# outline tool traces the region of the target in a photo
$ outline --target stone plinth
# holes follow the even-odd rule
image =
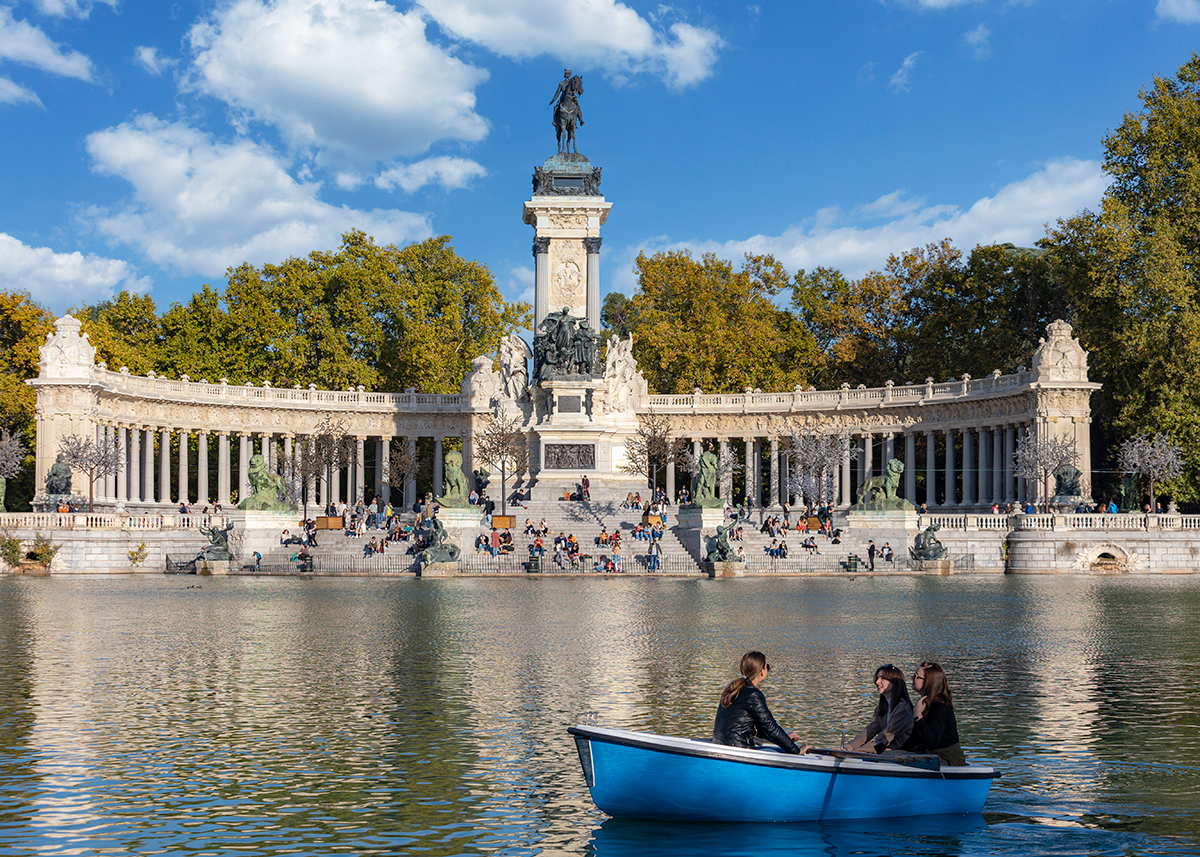
[[[948,559],[942,560],[913,560],[910,564],[910,569],[918,573],[929,574],[937,574],[943,576],[948,576],[952,574],[953,565],[952,561]]]
[[[856,542],[861,542],[865,561],[867,540],[873,540],[877,548],[881,548],[886,541],[892,548],[897,558],[907,557],[919,531],[919,515],[915,511],[850,511],[847,515],[847,526]]]
[[[469,506],[461,508],[453,508],[441,507],[436,518],[443,524],[446,531],[446,543],[456,545],[464,554],[473,549],[472,543],[478,532],[482,531],[482,510],[477,506]]]
[[[303,530],[299,511],[278,512],[263,511],[231,510],[225,514],[226,519],[234,524],[234,529],[229,535],[230,549],[235,559],[243,564],[252,564],[255,550],[264,557],[280,547],[280,541],[283,530],[288,529],[294,534]]]
[[[714,562],[702,564],[707,567],[709,578],[722,578],[745,577],[746,563],[742,562]]]
[[[198,575],[211,576],[228,576],[236,567],[236,561],[197,560],[196,567]]]
[[[420,566],[417,572],[417,577],[426,578],[437,578],[452,577],[457,574],[458,567],[457,563],[451,562],[436,562]]]
[[[703,508],[692,506],[684,506],[679,508],[676,518],[676,531],[680,541],[692,557],[699,563],[705,563],[710,549],[710,538],[715,538],[718,526],[724,525],[727,521],[723,508]]]

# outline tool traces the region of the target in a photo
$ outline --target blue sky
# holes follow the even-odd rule
[[[334,248],[351,227],[399,244],[447,232],[461,255],[487,263],[510,299],[532,295],[531,229],[520,222],[533,168],[556,151],[548,103],[566,65],[584,76],[579,150],[604,169],[602,191],[614,207],[603,233],[602,288],[633,292],[636,253],[684,247],[740,261],[745,251],[774,253],[792,271],[826,264],[856,276],[883,265],[888,254],[947,237],[965,250],[983,241],[1033,242],[1047,223],[1097,205],[1103,191],[1102,142],[1155,74],[1172,75],[1200,41],[1200,0],[846,0],[668,5],[608,0],[217,0],[0,0],[0,289],[24,289],[53,310],[102,299],[123,288],[150,291],[161,309],[185,300],[204,282],[222,287],[226,268]]]

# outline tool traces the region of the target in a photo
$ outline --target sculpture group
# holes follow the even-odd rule
[[[534,347],[535,375],[537,382],[544,382],[554,377],[569,376],[593,377],[598,374],[599,333],[592,329],[586,318],[572,316],[568,307],[563,307],[561,311],[548,313],[544,319],[535,338]]]

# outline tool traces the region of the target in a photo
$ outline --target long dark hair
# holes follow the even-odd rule
[[[950,690],[944,670],[937,662],[923,661],[918,669],[924,670],[924,678],[922,694],[928,698],[930,703],[935,702],[942,702],[953,708],[952,694]]]
[[[728,708],[743,688],[747,684],[764,669],[769,669],[766,657],[761,651],[749,651],[742,656],[739,669],[740,674],[738,678],[728,684],[722,693],[720,700],[721,708]]]
[[[897,699],[902,699],[911,706],[911,700],[908,693],[905,680],[902,671],[891,664],[877,668],[875,675],[876,679],[882,677],[891,683],[891,707],[894,707]],[[882,693],[876,710],[881,716],[886,714],[889,709],[889,702]]]

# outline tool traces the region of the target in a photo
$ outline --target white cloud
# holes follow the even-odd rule
[[[1183,23],[1200,23],[1200,0],[1158,0],[1156,11],[1158,17]]]
[[[232,0],[190,30],[188,39],[196,54],[189,85],[223,100],[250,118],[276,126],[292,146],[324,148],[326,160],[362,164],[402,156],[420,155],[436,140],[480,141],[487,133],[488,123],[475,112],[475,89],[489,74],[454,57],[426,40],[426,23],[417,9],[403,13],[379,0]]]
[[[42,14],[60,17],[87,18],[96,2],[100,2],[114,8],[118,6],[119,0],[69,0],[35,0],[34,4]]]
[[[916,51],[907,56],[899,68],[891,77],[889,81],[889,86],[896,92],[908,92],[911,88],[911,75],[919,59],[923,55],[924,51]]]
[[[471,180],[487,175],[486,169],[475,161],[463,158],[442,156],[431,158],[412,164],[395,166],[381,173],[374,181],[375,186],[388,191],[397,186],[411,194],[425,185],[433,183],[441,184],[445,190],[463,189]]]
[[[991,55],[991,48],[990,41],[991,31],[985,24],[981,23],[975,28],[964,34],[964,38],[968,44],[972,47],[976,59],[984,59]]]
[[[0,6],[0,61],[11,61],[27,65],[45,71],[90,82],[93,78],[93,67],[91,61],[84,55],[54,42],[40,29],[24,21],[14,20],[11,7]]]
[[[209,136],[183,123],[168,123],[146,114],[121,125],[91,134],[85,143],[97,172],[122,178],[133,186],[133,197],[116,209],[90,209],[84,217],[102,234],[115,241],[138,248],[147,260],[188,273],[218,276],[229,266],[246,261],[257,264],[336,246],[343,231],[358,227],[384,242],[404,243],[431,235],[430,226],[423,216],[394,210],[360,210],[327,204],[318,199],[319,183],[295,181],[270,150],[243,137],[229,143],[214,142]]]
[[[837,268],[855,278],[884,265],[888,255],[948,238],[966,252],[978,244],[1011,242],[1020,246],[1029,246],[1044,234],[1044,225],[1098,204],[1109,182],[1098,161],[1064,159],[1050,162],[1026,178],[1002,187],[994,196],[981,198],[965,210],[950,204],[927,205],[906,203],[903,192],[892,192],[845,215],[836,208],[820,210],[805,224],[791,226],[780,235],[757,235],[741,240],[680,242],[667,238],[656,238],[615,254],[616,262],[607,262],[607,269],[614,272],[613,287],[630,294],[636,286],[631,269],[638,248],[648,253],[671,249],[689,249],[696,255],[708,252],[739,262],[744,253],[771,254],[792,271],[824,266]]]
[[[0,77],[0,104],[34,103],[40,106],[42,103],[36,94],[6,77]]]
[[[575,72],[596,67],[618,80],[644,72],[661,77],[670,87],[678,89],[694,85],[710,76],[724,42],[716,31],[679,21],[669,24],[660,19],[677,14],[672,7],[660,7],[654,24],[618,0],[583,0],[577,3],[560,0],[508,0],[502,4],[489,0],[417,0],[439,26],[464,39],[476,42],[503,56],[522,59],[543,55],[569,57]]]
[[[875,78],[875,74],[876,62],[870,61],[859,68],[856,74],[856,84],[859,86],[864,86],[872,82]]]
[[[910,4],[923,8],[939,10],[951,8],[975,3],[984,2],[984,0],[907,0]]]
[[[164,70],[177,64],[177,60],[159,55],[157,47],[145,46],[136,46],[134,53],[134,58],[150,75],[160,76]]]
[[[135,276],[132,267],[125,261],[76,252],[58,253],[47,247],[32,247],[5,233],[0,233],[0,289],[29,291],[38,301],[58,310],[76,302],[108,298],[121,288],[142,292],[148,290],[149,282]]]

